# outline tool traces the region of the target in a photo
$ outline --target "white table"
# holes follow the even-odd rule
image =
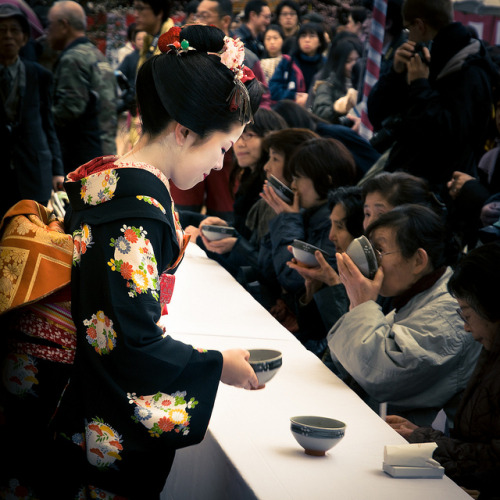
[[[202,443],[178,451],[172,470],[162,494],[162,500],[213,499],[249,499],[272,500],[292,499],[409,500],[415,499],[470,500],[469,496],[449,479],[394,479],[382,472],[383,447],[387,444],[402,444],[407,442],[394,431],[355,394],[271,316],[227,273],[216,263],[208,259],[196,245],[190,244],[186,257],[177,273],[175,290],[168,314],[163,320],[169,334],[178,339],[195,346],[222,350],[235,347],[279,349],[283,354],[283,367],[262,391],[246,391],[221,384],[207,435]],[[331,417],[345,422],[347,426],[345,438],[324,457],[307,456],[290,433],[289,417],[303,414],[311,414]]]

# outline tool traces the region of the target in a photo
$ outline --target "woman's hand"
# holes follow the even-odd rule
[[[205,248],[211,252],[219,254],[223,254],[231,252],[238,239],[237,237],[229,237],[218,240],[211,241],[206,238],[201,231],[200,235],[204,244]]]
[[[463,172],[455,171],[452,175],[452,180],[448,181],[447,186],[449,190],[450,198],[454,199],[458,196],[461,190],[465,183],[471,180],[475,180],[475,178]]]
[[[285,212],[290,213],[300,213],[299,196],[295,191],[294,196],[293,204],[291,205],[288,204],[277,195],[274,190],[267,181],[265,181],[262,192],[260,195],[273,210],[278,214]]]
[[[393,429],[406,439],[410,438],[409,437],[418,426],[404,418],[396,415],[390,415],[386,417],[386,421]]]
[[[222,352],[223,360],[223,365],[221,377],[221,381],[226,384],[246,389],[254,389],[263,388],[264,385],[260,386],[256,375],[252,367],[248,362],[250,356],[249,352],[243,349],[231,349]]]
[[[340,278],[346,289],[350,302],[350,309],[371,300],[376,301],[384,278],[382,267],[378,269],[373,281],[363,276],[363,275],[351,259],[346,253],[336,253],[337,260],[338,272]]]
[[[340,278],[336,271],[331,266],[320,251],[316,251],[315,256],[320,266],[312,267],[306,267],[299,264],[295,258],[294,258],[286,264],[291,268],[295,270],[306,280],[318,281],[327,285],[330,286],[341,284]],[[288,246],[288,250],[293,253],[292,246]]]
[[[200,224],[199,229],[199,235],[201,238],[206,249],[214,253],[223,254],[231,252],[234,246],[237,241],[237,237],[228,237],[220,239],[221,240],[211,241],[206,238],[203,233],[203,226],[208,225],[228,226],[227,222],[222,219],[218,217],[213,216],[209,216],[204,219]]]

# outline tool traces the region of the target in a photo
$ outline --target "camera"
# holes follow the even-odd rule
[[[381,129],[374,133],[370,140],[370,144],[381,154],[391,147],[397,138],[397,134],[402,123],[402,116],[399,114],[388,117],[380,124],[382,125]]]
[[[345,115],[338,118],[338,122],[339,124],[347,127],[352,128],[355,123],[349,116]]]
[[[419,55],[422,62],[428,66],[429,62],[426,57],[423,50],[425,46],[426,47],[427,47],[425,43],[421,42],[417,42],[414,48],[414,55]]]

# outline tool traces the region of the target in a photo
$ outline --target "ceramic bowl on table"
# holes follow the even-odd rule
[[[218,225],[203,225],[201,228],[204,236],[210,241],[214,241],[233,236],[237,233],[234,227]]]
[[[346,250],[347,255],[351,258],[364,276],[372,280],[378,268],[377,256],[371,243],[366,236],[362,235],[352,241]]]
[[[323,254],[325,258],[329,258],[329,254],[321,249],[303,241],[294,239],[292,245],[293,254],[298,263],[308,267],[315,267],[320,266],[315,256],[315,252],[319,250]]]
[[[294,196],[294,192],[288,187],[273,175],[270,175],[268,182],[279,197],[283,200],[289,204],[293,203]]]
[[[251,365],[255,372],[259,381],[259,385],[265,384],[274,377],[282,365],[282,354],[280,351],[268,349],[249,349],[250,356],[249,363]]]
[[[304,449],[306,454],[316,456],[324,456],[326,452],[338,444],[343,438],[345,434],[346,423],[330,418],[318,416],[296,416],[290,418],[292,434],[296,440]]]

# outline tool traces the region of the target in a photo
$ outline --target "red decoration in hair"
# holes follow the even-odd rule
[[[169,30],[165,33],[161,35],[158,41],[158,46],[159,50],[163,53],[168,53],[171,49],[172,44],[176,49],[180,48],[180,33],[183,27],[174,26]]]
[[[255,76],[252,70],[246,66],[243,66],[242,70],[243,74],[243,75],[241,78],[241,82],[244,83],[245,83],[254,79],[256,77]]]

